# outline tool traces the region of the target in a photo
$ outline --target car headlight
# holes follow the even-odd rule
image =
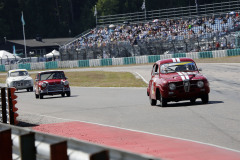
[[[204,82],[202,81],[198,81],[197,84],[198,87],[201,88],[204,86]]]
[[[68,81],[64,81],[64,85],[66,86],[70,84],[69,83]]]
[[[48,85],[46,83],[42,83],[41,86],[43,88],[44,88]]]
[[[171,90],[175,90],[176,89],[176,85],[174,83],[170,83],[169,86],[170,91]]]

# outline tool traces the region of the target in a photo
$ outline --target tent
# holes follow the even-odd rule
[[[52,58],[54,55],[55,58],[60,56],[60,55],[59,51],[55,50],[53,50],[53,51],[45,55],[46,58]]]
[[[15,56],[11,53],[4,50],[0,50],[0,59],[20,59],[20,57],[19,56]]]

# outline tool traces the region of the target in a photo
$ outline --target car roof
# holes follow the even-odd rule
[[[194,60],[190,58],[172,58],[170,59],[166,59],[157,61],[156,64],[160,64],[159,65],[167,63],[179,62],[190,61],[194,62]]]
[[[17,71],[28,71],[25,69],[13,69],[15,70],[10,70],[8,71],[9,73]]]
[[[44,73],[57,72],[64,72],[61,70],[49,70],[45,71],[42,71],[38,72],[39,74]]]

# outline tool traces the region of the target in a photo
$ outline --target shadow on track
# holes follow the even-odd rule
[[[205,104],[204,104],[200,101],[196,101],[195,103],[187,102],[175,102],[167,103],[169,104],[165,107],[163,107],[159,105],[157,105],[157,107],[166,108],[181,107],[197,106],[209,105],[214,104],[225,103],[222,101],[209,101],[209,103]]]

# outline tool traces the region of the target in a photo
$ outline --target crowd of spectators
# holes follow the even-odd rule
[[[128,43],[132,45],[136,45],[138,41],[142,41],[153,38],[161,40],[164,42],[169,42],[173,40],[179,40],[190,39],[195,37],[202,38],[211,38],[212,36],[219,37],[223,37],[238,27],[240,27],[240,17],[239,13],[232,12],[224,15],[215,16],[203,17],[188,19],[172,19],[160,20],[156,19],[150,22],[145,23],[131,24],[113,25],[102,27],[98,27],[90,31],[90,33],[85,36],[81,37],[67,46],[65,48],[70,48],[79,49],[87,47],[101,47],[105,46],[110,43],[115,43],[124,42]],[[234,48],[234,44],[230,42],[226,43],[223,41],[218,41],[214,44],[210,43],[205,46],[200,48],[196,47],[195,51],[219,49]]]

